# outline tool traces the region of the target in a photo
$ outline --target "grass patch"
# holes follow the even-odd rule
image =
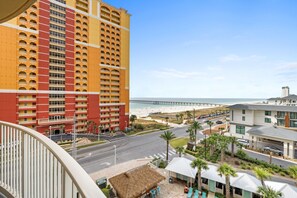
[[[176,138],[170,141],[170,145],[174,148],[178,147],[179,146],[183,146],[187,145],[187,144],[189,140],[189,138],[187,137],[182,137],[180,138]]]
[[[127,135],[137,135],[139,133],[140,133],[139,136],[140,135],[144,134],[161,130],[164,130],[169,129],[169,126],[165,125],[167,124],[159,123],[153,120],[149,120],[137,119],[133,125],[132,130],[127,133]]]

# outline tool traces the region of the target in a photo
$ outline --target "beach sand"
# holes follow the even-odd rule
[[[201,106],[195,105],[197,106],[190,105],[192,106],[162,106],[153,108],[151,107],[141,108],[131,109],[130,113],[131,115],[135,115],[138,117],[145,117],[149,116],[150,113],[155,113],[159,112],[164,113],[173,113],[177,112],[190,111],[202,109],[212,108],[214,107],[205,106]]]

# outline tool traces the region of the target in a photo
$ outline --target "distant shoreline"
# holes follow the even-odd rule
[[[131,102],[130,103],[130,107],[131,105],[130,111],[130,115],[135,115],[138,117],[148,117],[150,113],[155,113],[159,112],[164,113],[177,113],[187,111],[197,110],[204,109],[215,108],[211,106],[190,105],[166,105],[146,104],[139,104]],[[256,103],[263,102],[263,100],[259,99],[252,100],[251,98],[251,101],[245,101],[250,99],[237,99],[237,101],[228,101],[231,103],[225,104],[221,104],[227,106],[240,103]],[[221,100],[225,100],[223,99],[213,99],[217,101]],[[161,98],[155,98],[154,99],[158,100]],[[173,101],[173,98],[171,98],[171,101]],[[194,100],[198,100],[200,99],[196,99]],[[204,101],[202,102],[206,102],[208,101]],[[152,99],[154,98],[149,98]],[[230,99],[225,99],[228,100]],[[221,103],[216,103],[219,104]]]

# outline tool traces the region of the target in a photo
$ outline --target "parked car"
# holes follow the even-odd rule
[[[220,120],[218,120],[217,119],[216,124],[222,124],[224,123]]]
[[[264,152],[272,152],[280,156],[284,155],[283,154],[283,151],[276,147],[272,146],[267,146],[263,147]]]
[[[243,146],[247,146],[245,147],[249,146],[249,140],[243,139],[239,139],[241,138],[237,139],[237,142]]]
[[[102,189],[107,187],[107,178],[106,177],[102,177],[102,178],[96,180],[96,183],[99,188]]]

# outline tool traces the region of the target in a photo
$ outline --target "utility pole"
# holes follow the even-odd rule
[[[102,126],[101,124],[98,128],[98,141],[100,141],[100,134],[102,131]]]
[[[76,116],[74,115],[73,130],[73,136],[72,134],[73,139],[72,148],[73,146],[72,151],[72,156],[75,160],[76,158],[77,151],[76,148]]]
[[[116,145],[114,145],[114,165],[116,165]]]

